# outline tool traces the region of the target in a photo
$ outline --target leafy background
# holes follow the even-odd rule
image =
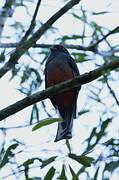
[[[113,179],[118,179],[119,173],[119,125],[118,121],[119,117],[119,89],[118,85],[119,74],[117,69],[116,71],[106,73],[100,78],[89,84],[83,86],[79,94],[78,103],[78,113],[77,118],[74,122],[73,138],[69,141],[64,140],[57,143],[53,143],[56,133],[58,117],[57,113],[48,99],[33,105],[19,113],[0,122],[0,179],[63,179],[61,180],[70,179],[85,179],[102,180]],[[91,0],[82,0],[80,3],[55,22],[55,24],[46,31],[37,42],[40,46],[31,48],[21,57],[18,64],[1,79],[1,100],[0,107],[1,109],[24,97],[40,90],[44,89],[44,77],[43,73],[45,65],[45,61],[49,52],[49,47],[53,44],[62,43],[68,45],[79,45],[85,47],[89,47],[95,45],[92,49],[84,50],[78,50],[75,48],[69,48],[69,52],[76,61],[81,74],[85,73],[111,61],[118,60],[119,52],[119,29],[118,24],[119,10],[119,1],[104,0],[103,2]],[[0,56],[0,66],[2,67],[7,61],[14,50],[16,45],[21,39],[29,27],[38,1],[34,0],[12,0],[10,1],[1,1],[1,6],[0,17],[1,21],[5,17],[4,29],[0,28],[1,43]],[[48,1],[42,0],[35,21],[35,27],[32,23],[32,29],[29,35],[30,36],[47,20],[65,4],[69,1],[60,0],[56,2],[55,0]],[[110,33],[106,39],[104,35]],[[116,31],[111,31],[116,28],[117,27]],[[100,42],[99,40],[105,38]]]

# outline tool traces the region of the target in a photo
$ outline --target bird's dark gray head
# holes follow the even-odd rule
[[[69,54],[68,50],[62,45],[55,45],[50,48],[51,52],[61,52],[68,53]]]

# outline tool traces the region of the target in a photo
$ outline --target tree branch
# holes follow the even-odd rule
[[[100,39],[93,45],[92,44],[92,48],[94,48],[100,43],[104,40],[110,35],[119,31],[119,26],[117,26],[117,27],[110,31]]]
[[[71,45],[65,44],[65,47],[69,49],[70,49],[85,50],[90,51],[90,45],[89,47],[87,46],[88,47],[78,45],[74,45],[70,44]],[[0,46],[0,48],[14,48],[18,46],[18,43],[1,43]],[[38,48],[51,48],[49,47],[53,46],[53,44],[36,44],[31,47]]]
[[[80,76],[78,76],[72,80],[69,80],[56,85],[48,88],[47,89],[36,93],[21,100],[7,107],[0,111],[0,120],[2,120],[16,113],[33,104],[50,97],[55,94],[59,93],[60,92],[66,91],[72,88],[78,87],[80,83],[81,86],[82,85],[90,82],[96,79],[102,75],[104,75],[105,72],[111,70],[115,70],[113,69],[119,68],[119,60],[116,60],[102,66],[101,67],[89,72],[90,73],[86,73]]]
[[[111,87],[108,82],[108,80],[106,80],[106,83],[108,88],[110,92],[110,93],[115,100],[117,105],[119,106],[119,100],[117,98],[115,93]]]
[[[119,31],[119,26],[117,26],[117,27],[110,31],[95,43],[93,45],[89,46],[85,47],[87,46],[75,45],[71,45],[73,44],[67,45],[65,45],[66,48],[73,49],[88,51],[92,51],[94,52],[96,47],[98,47],[96,46],[108,37],[108,36],[118,31]],[[18,46],[20,44],[16,43],[1,43],[0,46],[0,48],[13,48]],[[41,48],[48,48],[52,46],[54,44],[35,44],[31,47],[38,48],[40,47]]]
[[[34,21],[36,21],[36,17],[39,9],[40,3],[41,5],[41,0],[38,0],[35,11],[33,17],[31,21],[31,23],[28,29],[25,34],[20,43],[22,44],[28,37],[32,32],[35,26],[36,22]]]
[[[70,1],[62,8],[57,12],[45,23],[39,28],[39,30],[34,33],[31,38],[30,38],[23,43],[21,44],[20,42],[17,48],[15,50],[11,55],[9,60],[0,70],[0,78],[6,74],[11,68],[15,66],[15,64],[17,64],[19,59],[30,47],[34,46],[38,39],[49,29],[51,25],[70,9],[75,5],[79,3],[82,0],[72,0]]]

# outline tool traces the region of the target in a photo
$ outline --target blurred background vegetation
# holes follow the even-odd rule
[[[83,86],[79,94],[78,103],[78,109],[77,118],[74,123],[73,138],[69,141],[64,140],[54,144],[54,138],[56,134],[57,124],[56,119],[58,116],[49,100],[45,100],[33,105],[11,117],[0,122],[0,179],[43,179],[47,180],[54,179],[91,180],[116,180],[119,176],[119,86],[119,68],[114,71],[109,71],[96,80]],[[119,15],[119,2],[114,0],[105,0],[102,2],[99,0],[82,0],[78,5],[73,7],[44,32],[37,42],[29,49],[19,56],[19,61],[2,78],[1,83],[6,84],[4,94],[1,96],[0,108],[2,109],[15,101],[44,89],[44,75],[43,73],[46,59],[48,55],[50,46],[61,43],[65,45],[76,62],[79,68],[80,74],[87,72],[119,58],[119,25],[118,21]],[[35,32],[54,14],[70,1],[40,0],[2,0],[0,6],[0,71],[9,60],[11,56],[19,45],[22,44],[34,35]],[[38,122],[38,128],[35,132],[31,130]],[[5,93],[9,91],[9,97]],[[11,85],[14,90],[11,90]]]

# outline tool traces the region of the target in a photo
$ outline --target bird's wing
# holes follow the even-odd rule
[[[68,59],[68,64],[69,64],[73,72],[75,77],[79,75],[80,75],[77,65],[74,59],[70,56],[68,56],[67,61]],[[76,87],[77,93],[76,91],[76,96],[75,96],[73,104],[73,114],[74,118],[76,118],[76,114],[77,104],[78,93],[81,88],[81,85],[79,85],[77,89]]]
[[[68,62],[73,71],[74,71],[76,77],[77,76],[79,75],[79,71],[75,61],[71,56],[68,56],[67,59]]]
[[[46,66],[44,70],[45,80],[45,88],[47,88],[47,70]]]

